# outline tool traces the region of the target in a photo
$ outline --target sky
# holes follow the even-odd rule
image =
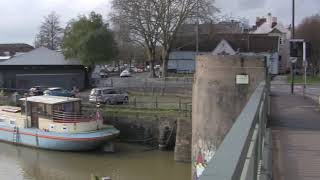
[[[0,43],[27,43],[33,45],[34,39],[45,16],[54,11],[60,15],[61,25],[64,27],[69,20],[76,17],[81,14],[87,14],[91,11],[95,11],[107,17],[110,11],[110,0],[0,0]],[[277,19],[287,25],[291,23],[291,0],[216,0],[215,4],[220,10],[222,16],[239,17],[250,19],[250,24],[254,24],[256,16],[263,16],[270,12],[279,18]],[[313,15],[320,12],[320,0],[296,0],[297,13],[296,14],[296,23],[301,22],[303,18]]]

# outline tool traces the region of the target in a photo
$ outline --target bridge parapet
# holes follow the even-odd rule
[[[269,112],[270,99],[269,98],[269,85],[263,82],[257,88],[240,114],[232,127],[224,139],[211,160],[200,177],[200,180],[258,180],[271,179],[272,176],[271,171],[271,135],[270,131],[267,127],[267,119]]]

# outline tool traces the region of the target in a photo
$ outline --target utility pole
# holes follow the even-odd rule
[[[196,55],[198,55],[199,51],[199,0],[197,0],[196,3],[197,8],[196,13]]]
[[[295,39],[295,0],[292,0],[292,35],[291,39]],[[294,84],[295,68],[294,64],[295,65],[292,61],[291,63],[291,94],[294,94]]]

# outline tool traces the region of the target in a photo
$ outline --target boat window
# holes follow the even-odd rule
[[[47,113],[46,111],[47,115],[52,115],[52,105],[46,105],[46,109]]]
[[[16,124],[14,120],[13,122],[11,119],[10,124],[15,125]]]
[[[5,122],[5,120],[4,119],[0,119],[0,122]]]
[[[38,104],[38,110],[39,114],[44,115],[46,114],[45,109],[45,104]]]

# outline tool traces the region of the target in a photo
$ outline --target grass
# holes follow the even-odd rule
[[[105,107],[103,111],[107,113],[115,113],[122,114],[120,113],[131,114],[137,114],[154,115],[176,115],[180,114],[180,112],[176,110],[157,109],[151,109],[133,108],[128,108],[110,107]]]
[[[126,106],[143,109],[158,109],[175,110],[184,109],[188,108],[186,106],[191,104],[192,100],[191,97],[183,97],[172,95],[163,95],[165,96],[158,95],[146,94],[144,95],[140,93],[130,93],[129,100],[129,105],[123,105]]]
[[[307,84],[320,84],[320,76],[307,76]],[[294,83],[301,84],[305,83],[304,82],[304,76],[299,75],[295,75],[294,79]],[[288,78],[288,83],[291,83],[291,75],[286,76],[288,77],[287,80]]]

